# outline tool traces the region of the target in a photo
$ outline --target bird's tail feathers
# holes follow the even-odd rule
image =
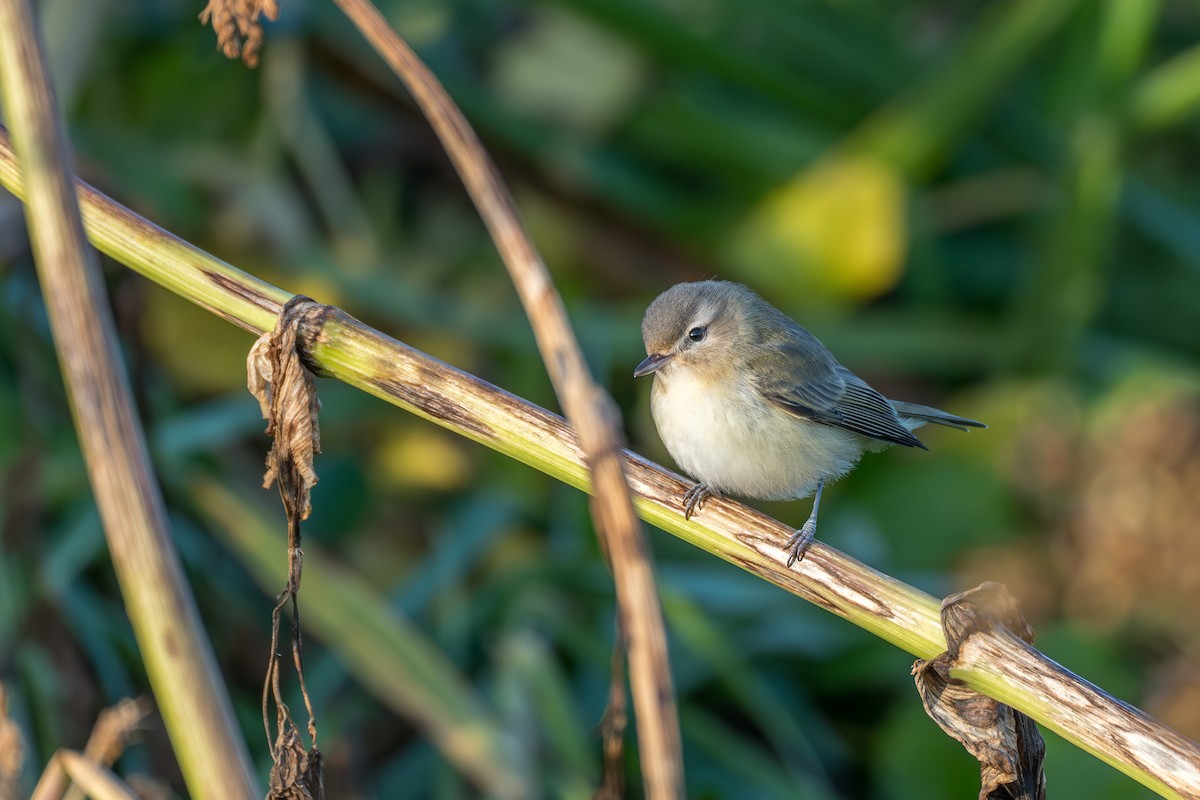
[[[987,425],[975,420],[954,415],[932,407],[893,400],[891,403],[900,417],[906,422],[911,421],[916,423],[915,427],[927,423],[932,423],[967,431],[971,428],[987,428]]]

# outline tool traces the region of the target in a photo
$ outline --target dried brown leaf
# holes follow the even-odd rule
[[[1031,644],[1034,633],[1018,610],[1016,602],[1000,584],[988,582],[970,591],[947,597],[942,603],[942,622],[948,645],[946,652],[929,661],[918,660],[913,667],[917,688],[927,713],[946,733],[959,742],[980,762],[981,778],[980,800],[1045,800],[1044,743],[1036,724],[1029,717],[970,688],[950,675],[962,644],[971,636],[993,635],[1001,631],[1010,632]]]
[[[228,58],[241,58],[248,67],[256,66],[264,35],[259,17],[275,20],[279,14],[276,0],[210,0],[199,17],[202,24],[211,24],[218,39],[218,46]]]
[[[313,464],[315,455],[321,451],[318,418],[320,404],[313,375],[304,364],[297,348],[297,330],[307,317],[324,314],[324,307],[305,297],[296,296],[281,311],[274,330],[261,336],[252,347],[247,360],[248,388],[258,401],[264,418],[268,420],[267,433],[274,439],[264,476],[264,488],[269,488],[277,479],[290,518],[292,509],[297,510],[299,519],[306,519],[311,512],[310,491],[318,480]]]
[[[101,712],[93,728],[83,752],[83,756],[101,766],[110,767],[123,753],[129,740],[151,711],[152,704],[146,697],[136,699],[126,698]],[[64,796],[64,800],[83,800],[84,794],[78,786],[71,785]]]
[[[267,800],[320,800],[323,796],[323,767],[321,753],[315,745],[309,752],[305,750],[298,729],[289,723],[282,725],[275,746],[275,760],[270,773]]]

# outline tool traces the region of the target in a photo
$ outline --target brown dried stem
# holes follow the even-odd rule
[[[128,613],[176,753],[193,798],[244,798],[256,794],[248,757],[169,534],[162,499],[155,482],[119,355],[109,307],[94,256],[85,239],[69,170],[70,159],[57,117],[54,97],[44,65],[40,40],[27,0],[0,0],[0,88],[26,180],[28,227],[55,342],[84,456]]]
[[[627,696],[625,682],[617,679],[623,676],[625,667],[624,650],[620,643],[619,630],[611,652],[610,671],[612,676],[606,708],[600,724],[600,733],[603,746],[602,774],[600,783],[593,795],[593,800],[620,800],[626,796],[624,732],[627,724]]]
[[[96,800],[139,800],[133,790],[106,767],[87,757],[71,750],[59,750],[51,758],[32,795],[30,800],[57,800],[62,796],[60,786],[65,786],[68,782],[80,788],[87,796]]]
[[[619,413],[611,399],[592,379],[557,292],[540,257],[524,229],[503,182],[469,124],[433,74],[390,26],[369,0],[334,0],[409,89],[447,151],[493,238],[525,308],[556,394],[582,445],[595,487],[592,515],[613,571],[622,632],[629,655],[630,675],[646,793],[649,798],[676,798],[684,794],[681,744],[664,627],[648,547],[636,517],[619,454]]]
[[[102,711],[94,725],[83,753],[83,758],[96,765],[106,768],[111,766],[123,752],[129,738],[150,712],[152,704],[145,698],[136,700],[128,698]],[[70,779],[59,758],[51,758],[38,783],[34,798],[38,800],[83,800],[84,794],[80,787],[69,783]]]
[[[146,698],[133,699],[127,698],[102,711],[97,719],[83,752],[85,758],[101,766],[110,767],[121,756],[130,738],[150,713],[152,703]],[[64,796],[64,800],[83,800],[84,795],[79,787],[72,785]]]

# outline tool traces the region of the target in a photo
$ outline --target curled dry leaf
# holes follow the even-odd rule
[[[199,17],[202,24],[211,24],[218,39],[218,46],[228,58],[241,58],[248,67],[256,66],[263,39],[263,33],[260,16],[274,21],[278,15],[278,6],[276,0],[210,0]]]
[[[268,420],[267,434],[273,437],[273,445],[268,457],[263,487],[268,489],[277,479],[290,517],[293,509],[299,511],[299,519],[306,519],[311,512],[310,491],[318,480],[313,466],[314,456],[321,451],[318,418],[320,407],[313,375],[305,366],[297,349],[297,330],[306,320],[323,314],[326,308],[303,296],[296,296],[284,306],[274,330],[261,336],[251,348],[247,361],[248,389],[257,399],[264,418]]]
[[[278,738],[275,744],[275,760],[270,773],[267,800],[320,800],[323,796],[323,766],[320,751],[314,746],[310,752],[305,750],[299,731],[288,719],[286,724],[281,725]]]
[[[942,623],[948,645],[946,652],[929,661],[918,660],[913,667],[917,688],[927,713],[946,733],[959,742],[980,762],[981,778],[980,800],[1045,800],[1044,743],[1036,724],[1026,715],[975,691],[950,676],[961,646],[970,636],[1014,635],[1028,643],[1033,642],[1033,631],[1018,610],[1016,602],[999,583],[987,582],[974,589],[948,597],[942,603]]]

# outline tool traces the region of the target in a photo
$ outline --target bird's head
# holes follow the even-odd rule
[[[648,307],[642,323],[642,331],[647,357],[634,371],[635,377],[682,368],[695,370],[711,378],[716,377],[736,364],[739,350],[747,345],[748,337],[745,322],[754,302],[763,302],[748,289],[739,284],[720,281],[703,281],[677,284],[659,295]]]

